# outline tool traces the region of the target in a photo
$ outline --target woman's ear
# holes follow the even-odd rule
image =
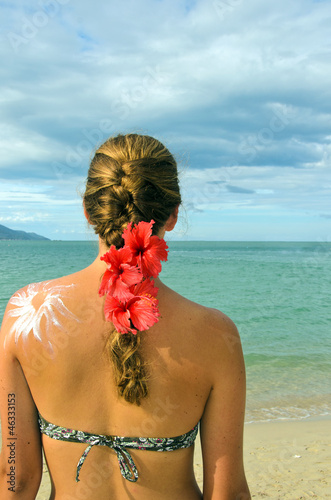
[[[165,231],[169,231],[173,230],[177,222],[178,217],[179,205],[178,205],[168,219],[165,225]]]

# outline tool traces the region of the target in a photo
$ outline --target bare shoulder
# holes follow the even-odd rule
[[[241,372],[243,368],[243,356],[240,336],[237,328],[234,322],[225,314],[219,310],[212,308],[204,307],[201,311],[201,330],[203,334],[202,341],[203,349],[208,360],[208,370],[211,376],[214,380],[220,377],[225,379],[237,366]]]
[[[26,301],[29,296],[31,292],[31,288],[37,284],[29,284],[16,291],[10,298],[7,304],[3,318],[1,326],[0,334],[1,344],[3,347],[7,342],[7,347],[12,333],[13,333],[15,321],[20,315],[20,306]]]
[[[212,308],[205,308],[205,321],[208,326],[206,333],[208,340],[214,344],[214,348],[217,348],[228,351],[233,351],[235,347],[241,345],[239,333],[235,323],[225,314],[219,310]]]
[[[73,316],[65,305],[63,299],[70,294],[70,290],[74,285],[70,284],[66,278],[61,278],[55,280],[31,283],[16,291],[9,300],[5,312],[1,328],[0,341],[7,349],[12,345],[13,349],[21,338],[25,342],[27,339],[33,337],[40,342],[42,342],[42,333],[44,329],[50,328],[51,324],[58,324],[58,320],[55,316]]]
[[[5,313],[4,320],[9,317],[21,315],[23,313],[31,312],[31,309],[36,309],[43,301],[49,297],[59,297],[66,294],[74,285],[68,283],[67,277],[63,278],[33,283],[29,284],[16,291],[11,297],[8,302]],[[15,313],[18,308],[19,312]]]
[[[21,288],[14,293],[10,298],[8,302],[8,308],[10,309],[21,303],[22,300],[27,299],[31,299],[39,294],[40,295],[47,293],[53,290],[58,291],[63,290],[72,286],[73,286],[72,281],[67,279],[71,276],[63,276],[65,277],[55,279],[38,282],[34,282],[27,285]]]
[[[241,351],[241,343],[239,334],[235,323],[225,314],[216,308],[207,307],[192,301],[178,294],[172,290],[168,289],[168,295],[171,309],[174,313],[177,322],[181,323],[181,327],[185,329],[189,326],[196,345],[209,351],[211,356],[220,360],[220,357],[225,356],[238,350]]]
[[[211,334],[218,336],[222,338],[225,334],[226,337],[230,335],[234,336],[238,336],[238,331],[234,322],[226,314],[219,310],[215,308],[201,306],[199,307],[203,307],[204,313],[204,320],[207,321],[210,328]]]

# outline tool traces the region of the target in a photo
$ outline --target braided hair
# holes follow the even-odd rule
[[[114,244],[116,248],[121,248],[124,243],[121,235],[129,222],[136,224],[142,221],[148,222],[154,219],[153,234],[157,234],[177,207],[181,202],[176,161],[166,147],[156,139],[146,135],[128,134],[109,138],[96,152],[89,169],[84,197],[84,205],[90,221],[95,231],[108,247]],[[108,345],[119,395],[129,402],[140,406],[141,399],[148,395],[148,378],[147,367],[139,351],[141,341],[140,334],[122,334],[113,329],[108,340]]]

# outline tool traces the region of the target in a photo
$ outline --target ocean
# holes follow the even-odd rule
[[[247,399],[246,422],[256,422],[326,417],[331,415],[331,244],[327,242],[304,243],[273,242],[169,242],[169,259],[163,266],[161,277],[164,283],[188,298],[204,305],[220,309],[236,323],[241,336],[247,371]],[[98,253],[97,242],[29,241],[0,241],[0,319],[2,320],[7,301],[16,290],[28,283],[52,279],[73,272],[89,265]]]

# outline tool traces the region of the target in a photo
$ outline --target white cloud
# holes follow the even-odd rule
[[[6,192],[0,192],[0,198],[2,202],[9,202],[13,203],[18,202],[23,204],[28,203],[32,203],[42,205],[46,207],[59,206],[64,206],[77,205],[79,200],[71,199],[58,199],[51,197],[44,193],[38,193],[20,192],[19,190],[15,192],[14,191]]]
[[[281,208],[290,212],[303,211],[314,214],[326,208],[331,198],[331,170],[315,166],[308,166],[304,169],[298,169],[291,167],[263,167],[257,166],[251,167],[241,166],[237,167],[199,170],[186,170],[182,182],[185,187],[184,194],[185,203],[190,204],[191,209],[205,210],[235,208],[249,205],[253,209],[272,210],[276,212]],[[229,186],[238,188],[228,190]]]
[[[15,212],[10,216],[4,217],[0,217],[0,221],[6,223],[13,223],[40,222],[46,220],[50,218],[50,214],[46,213],[37,213],[34,215],[27,215],[23,212]]]
[[[59,207],[79,206],[81,202],[76,194],[76,185],[81,185],[95,144],[114,132],[140,131],[155,135],[166,142],[170,149],[190,167],[183,193],[192,209],[220,211],[227,207],[270,207],[329,214],[331,140],[329,128],[331,113],[330,31],[331,3],[325,2],[280,0],[273,3],[260,0],[225,2],[221,0],[199,0],[189,3],[183,0],[102,2],[99,8],[87,0],[54,1],[50,3],[40,1],[24,2],[18,0],[0,4],[0,12],[8,22],[0,54],[6,62],[6,72],[2,74],[0,92],[3,115],[1,123],[0,193],[1,215],[8,218],[7,207],[11,200],[24,214],[33,202],[53,214],[56,227],[60,232],[64,222],[55,216]],[[15,189],[25,180],[26,191]],[[73,224],[77,212],[68,212]],[[191,197],[204,198],[194,203]],[[32,188],[42,186],[38,192]],[[208,184],[208,179],[218,183]]]

